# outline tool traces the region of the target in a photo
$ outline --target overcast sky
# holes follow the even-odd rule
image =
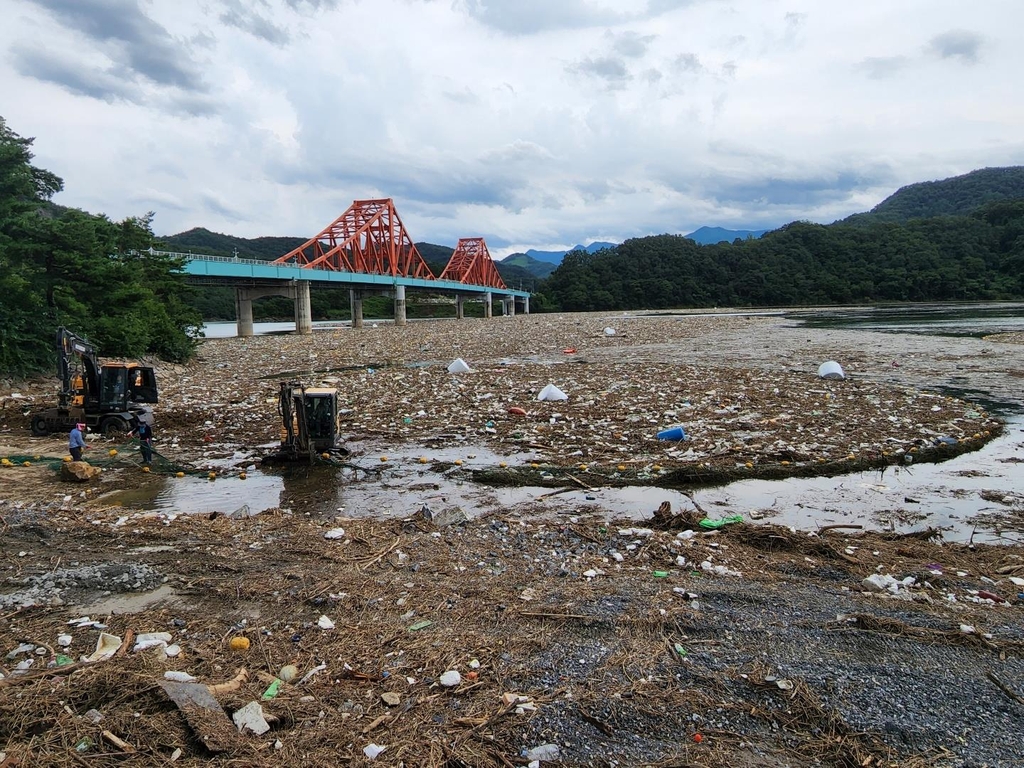
[[[964,173],[980,167],[1024,164],[1024,3],[1019,0],[437,0],[0,0],[0,113],[16,133],[35,138],[36,163],[66,180],[57,202],[120,218],[153,210],[158,235],[199,227],[241,236],[315,235],[357,199],[391,196],[414,240],[454,245],[459,237],[485,236],[493,255],[660,233],[686,233],[702,225],[763,229],[799,219],[827,222],[872,207],[902,185]]]

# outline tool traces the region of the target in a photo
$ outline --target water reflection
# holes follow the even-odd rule
[[[889,333],[906,333],[958,337],[981,337],[992,334],[1024,331],[1024,303],[960,304],[939,303],[941,304],[883,305],[867,307],[842,307],[788,312],[785,316],[812,328],[851,328]]]

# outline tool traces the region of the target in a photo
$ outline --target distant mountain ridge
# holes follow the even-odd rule
[[[732,242],[737,239],[744,240],[750,238],[757,239],[770,230],[765,229],[757,230],[734,230],[717,227],[702,226],[698,229],[684,236],[698,243],[706,245],[715,244],[723,242]]]
[[[604,249],[617,247],[618,243],[598,241],[585,246],[580,244],[566,250],[546,251],[530,249],[525,252],[525,255],[538,261],[550,263],[556,266],[561,263],[562,260],[567,253],[578,250],[582,250],[588,253],[594,253]],[[520,254],[513,254],[510,256],[515,256]]]
[[[902,187],[868,212],[855,214],[842,221],[856,224],[881,222],[900,223],[913,219],[943,216],[966,215],[989,203],[1007,200],[1024,198],[1024,166],[1011,166],[979,169],[962,175],[934,181],[920,182]]]

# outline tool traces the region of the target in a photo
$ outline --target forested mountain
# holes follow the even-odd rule
[[[847,223],[905,222],[917,218],[968,214],[982,205],[1003,200],[1024,198],[1024,166],[979,169],[967,174],[942,180],[923,182],[905,186],[866,213],[856,214],[846,219]]]
[[[616,249],[593,254],[571,253],[540,289],[552,307],[563,310],[615,310],[619,309],[724,306],[776,306],[868,302],[1024,299],[1024,199],[989,204],[966,216],[947,216],[913,220],[904,225],[885,222],[821,225],[795,221],[756,240],[703,246],[681,236],[665,235],[628,240]]]
[[[31,140],[17,135],[0,116],[0,377],[54,369],[56,328],[63,325],[94,343],[102,356],[137,356],[152,354],[171,360],[186,360],[192,353],[201,317],[188,303],[189,291],[177,260],[146,252],[153,243],[152,213],[115,222],[104,216],[50,204],[50,198],[64,187],[58,176],[32,165]]]
[[[499,268],[513,266],[521,269],[535,278],[547,278],[554,270],[557,266],[550,262],[541,261],[530,256],[524,253],[514,253],[497,262]]]
[[[236,255],[240,258],[266,260],[273,260],[289,252],[306,242],[308,238],[292,237],[261,237],[249,239],[213,232],[203,228],[194,228],[185,232],[161,238],[158,246],[170,251],[185,252],[195,251],[196,253],[230,257]]]

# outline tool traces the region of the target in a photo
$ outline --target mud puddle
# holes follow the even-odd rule
[[[675,509],[693,508],[691,500],[681,492],[649,486],[571,488],[552,495],[552,487],[488,487],[472,482],[471,470],[528,464],[537,457],[532,451],[503,455],[478,445],[455,440],[401,448],[368,443],[349,443],[352,453],[343,466],[298,464],[275,471],[250,471],[244,481],[233,475],[211,481],[203,477],[165,478],[140,488],[117,492],[101,499],[131,509],[177,514],[221,513],[251,515],[276,507],[314,516],[401,518],[413,515],[425,505],[433,509],[460,506],[470,518],[494,514],[541,516],[595,515],[601,518],[647,519],[664,500]],[[694,498],[712,517],[741,514],[748,520],[761,520],[811,531],[826,525],[859,525],[869,530],[911,531],[927,527],[941,527],[947,540],[961,542],[1024,542],[1024,510],[1017,500],[1024,481],[1024,414],[1009,416],[1004,435],[981,449],[940,464],[925,464],[833,477],[742,481],[694,492]],[[575,474],[586,484],[587,473]]]

